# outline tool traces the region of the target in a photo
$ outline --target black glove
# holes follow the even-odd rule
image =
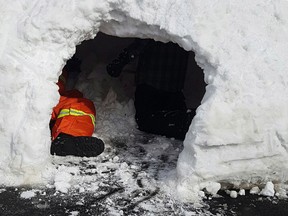
[[[119,55],[116,59],[114,59],[111,63],[106,66],[106,69],[109,75],[113,77],[118,77],[121,73],[123,69],[130,61],[134,59],[134,56],[129,53],[127,49],[124,49]]]

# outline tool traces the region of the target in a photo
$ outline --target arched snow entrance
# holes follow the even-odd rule
[[[75,57],[82,61],[81,66],[82,72],[78,80],[75,80],[77,84],[76,88],[79,88],[86,93],[87,97],[99,98],[95,100],[98,101],[107,95],[107,93],[110,87],[114,87],[120,101],[130,99],[134,99],[135,83],[135,77],[137,70],[138,59],[137,58],[125,66],[118,78],[114,78],[108,75],[105,67],[112,62],[122,51],[134,42],[136,38],[118,37],[98,32],[97,36],[93,39],[85,41],[76,46],[76,50]],[[195,61],[195,53],[189,50],[189,54],[183,92],[186,100],[187,108],[190,109],[196,109],[201,103],[201,101],[205,92],[205,86],[203,70],[199,67]],[[96,81],[91,81],[93,86],[89,87],[87,83],[85,85],[85,79],[89,80],[94,79]],[[119,89],[121,84],[124,89]],[[95,86],[98,86],[95,90]]]
[[[286,180],[287,162],[287,141],[288,137],[287,118],[288,93],[287,84],[287,13],[288,3],[283,0],[273,2],[260,0],[235,2],[204,0],[206,1],[148,1],[128,0],[118,1],[114,0],[96,1],[22,1],[1,4],[0,13],[1,18],[0,63],[1,84],[0,89],[1,106],[0,119],[0,139],[1,143],[0,175],[2,184],[19,184],[37,182],[42,182],[50,176],[45,170],[49,170],[50,164],[49,148],[50,144],[48,124],[52,107],[57,103],[58,97],[55,83],[66,60],[74,54],[76,45],[87,39],[93,38],[99,30],[112,35],[123,36],[148,37],[163,41],[174,41],[187,50],[195,50],[197,62],[204,68],[205,79],[208,84],[205,96],[185,140],[185,149],[180,155],[178,166],[179,189],[197,189],[198,183],[225,180],[244,182],[269,179]]]

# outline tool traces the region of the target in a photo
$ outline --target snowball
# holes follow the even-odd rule
[[[237,198],[237,192],[233,190],[231,191],[230,192],[230,197],[233,198]]]
[[[240,196],[244,196],[245,194],[245,190],[244,189],[240,189],[238,193]]]

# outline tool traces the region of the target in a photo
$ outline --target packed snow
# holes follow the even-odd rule
[[[102,175],[113,172],[120,179],[122,184],[129,185],[133,192],[136,186],[131,175],[139,170],[139,164],[125,163],[125,159],[132,161],[135,155],[116,154],[116,145],[131,147],[139,141],[136,152],[146,152],[141,158],[154,163],[165,163],[165,157],[161,159],[161,152],[168,152],[175,163],[163,168],[158,177],[152,176],[147,177],[147,171],[137,173],[145,179],[140,184],[144,184],[157,194],[159,189],[184,199],[193,200],[200,195],[204,196],[202,190],[214,194],[226,183],[232,183],[236,189],[251,188],[257,184],[267,184],[261,193],[270,196],[274,191],[274,181],[279,185],[287,180],[288,100],[287,75],[288,35],[288,2],[284,0],[271,1],[267,0],[244,1],[185,0],[171,1],[135,0],[80,0],[61,1],[53,0],[16,0],[8,3],[0,0],[0,101],[0,185],[43,184],[57,188],[58,192],[65,193],[79,185],[78,191],[84,191],[105,186],[105,182],[100,181]],[[144,134],[139,135],[133,118],[133,100],[119,101],[119,92],[109,88],[104,98],[92,94],[93,84],[99,82],[99,78],[92,73],[85,73],[78,86],[96,105],[98,118],[94,136],[102,138],[106,143],[107,147],[104,153],[94,160],[84,161],[95,175],[79,175],[81,159],[67,157],[63,159],[55,158],[49,154],[50,140],[49,122],[52,109],[57,103],[59,98],[56,82],[66,61],[75,53],[75,46],[86,40],[94,38],[99,31],[112,35],[123,37],[151,38],[165,42],[170,41],[177,43],[185,49],[195,51],[197,63],[202,67],[207,85],[205,95],[185,139],[183,151],[177,141],[161,137],[145,138]],[[153,187],[163,181],[161,187]],[[142,141],[136,140],[140,137],[144,137]],[[238,195],[233,192],[233,197]]]
[[[37,195],[36,194],[34,190],[27,190],[29,191],[25,191],[21,193],[20,197],[24,199],[28,199],[33,197]]]
[[[260,193],[261,195],[268,196],[274,196],[275,192],[274,188],[274,184],[271,182],[267,182],[267,183]]]

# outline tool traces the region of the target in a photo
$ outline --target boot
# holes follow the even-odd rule
[[[52,155],[65,156],[70,155],[82,157],[94,157],[100,155],[104,150],[104,144],[102,140],[95,137],[82,136],[76,137],[64,133],[60,133],[55,140],[52,141],[51,146],[50,152]]]

